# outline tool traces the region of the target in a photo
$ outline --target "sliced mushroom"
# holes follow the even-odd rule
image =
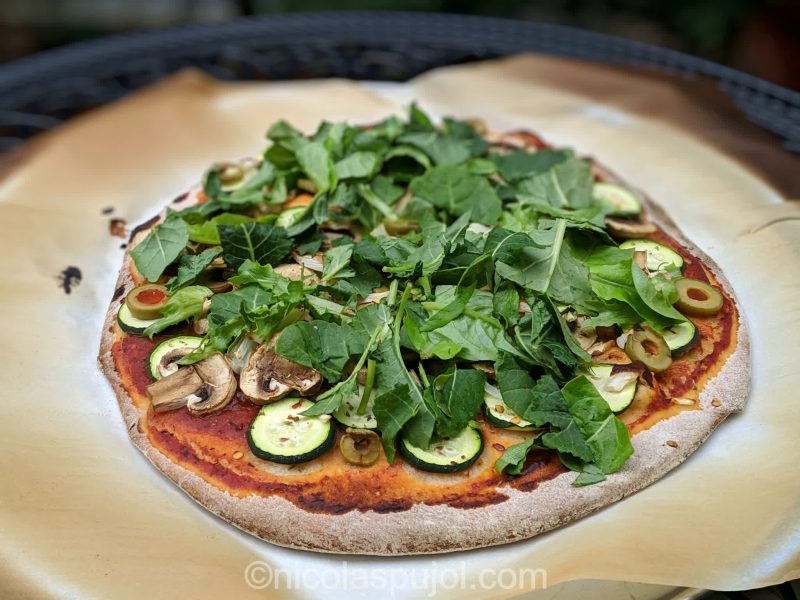
[[[638,238],[647,235],[656,231],[656,226],[651,222],[644,222],[632,220],[621,219],[606,217],[605,222],[608,231],[613,235],[620,238]]]
[[[158,413],[177,409],[187,405],[189,397],[205,384],[192,365],[180,369],[169,375],[147,386],[147,393],[151,401],[154,411]]]
[[[237,388],[236,379],[230,365],[223,355],[216,353],[193,365],[182,367],[173,373],[151,384],[146,388],[155,412],[165,412],[186,406],[191,414],[202,415],[225,407],[233,397]]]
[[[216,353],[194,365],[195,371],[204,382],[203,388],[189,399],[187,407],[190,413],[197,415],[206,414],[220,409],[227,405],[233,397],[237,388],[237,382],[228,360],[221,353]]]
[[[276,354],[274,350],[274,337],[273,342],[269,344],[263,344],[251,355],[247,365],[241,372],[239,386],[242,392],[256,404],[266,404],[278,400],[294,389],[302,396],[312,395],[321,385],[322,379],[320,373],[313,369],[288,360]]]

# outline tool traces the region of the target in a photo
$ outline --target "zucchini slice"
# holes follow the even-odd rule
[[[467,468],[475,462],[483,450],[483,439],[479,431],[471,427],[467,427],[454,437],[446,438],[434,438],[427,448],[419,448],[411,444],[406,438],[402,439],[399,447],[401,454],[409,464],[418,469],[431,472],[448,473],[460,471]]]
[[[348,428],[377,430],[377,420],[373,413],[374,399],[376,394],[373,393],[368,401],[366,411],[362,414],[358,414],[357,410],[365,387],[359,385],[357,394],[344,398],[339,407],[332,413],[333,418],[344,428]]]
[[[631,239],[620,244],[620,249],[633,249],[637,251],[644,251],[646,254],[646,265],[649,271],[657,271],[661,269],[680,272],[683,270],[684,262],[683,258],[676,252],[664,245],[644,239]]]
[[[262,407],[248,429],[247,440],[252,452],[261,459],[283,464],[298,464],[318,458],[333,447],[335,439],[335,429],[329,420],[323,420],[319,417],[307,417],[300,414],[312,406],[312,401],[295,397],[283,399]]]
[[[521,418],[509,407],[504,402],[498,389],[488,384],[485,384],[484,405],[484,413],[486,418],[492,425],[512,431],[531,431],[539,429],[530,422]]]
[[[671,352],[673,357],[687,350],[697,344],[700,338],[699,333],[695,325],[691,321],[687,320],[667,328],[661,333]]]
[[[191,336],[179,336],[164,340],[154,347],[148,358],[148,370],[151,378],[155,381],[174,372],[178,369],[177,361],[187,355],[200,346],[203,340],[203,337]]]
[[[590,366],[585,375],[598,391],[614,413],[622,412],[633,402],[638,386],[638,373],[631,371],[620,371],[616,373],[612,373],[614,365],[600,364],[595,364]]]
[[[136,318],[131,312],[127,304],[123,304],[117,314],[117,320],[118,324],[122,330],[128,333],[138,335],[142,335],[146,328],[158,319],[149,320]]]
[[[631,218],[638,217],[641,213],[641,204],[638,198],[629,190],[620,186],[608,183],[595,183],[593,186],[592,195],[595,202],[607,209],[607,215],[612,217]]]

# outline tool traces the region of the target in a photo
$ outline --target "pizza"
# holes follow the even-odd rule
[[[151,462],[197,502],[241,529],[278,545],[327,552],[381,555],[436,553],[508,543],[562,526],[649,485],[685,460],[726,416],[742,408],[750,387],[748,338],[734,294],[717,265],[682,235],[660,207],[596,162],[526,131],[490,132],[481,121],[446,118],[438,124],[413,104],[406,119],[393,116],[368,126],[324,122],[309,136],[282,120],[268,129],[268,147],[257,157],[211,165],[197,184],[132,233],[103,329],[99,361],[114,390],[132,440]]]

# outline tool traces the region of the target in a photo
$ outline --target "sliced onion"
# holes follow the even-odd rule
[[[603,386],[604,389],[610,392],[617,393],[622,391],[625,387],[638,378],[638,373],[634,371],[621,371],[610,376],[605,382]]]
[[[258,347],[259,343],[249,335],[245,335],[229,350],[228,357],[232,370],[238,375],[247,365],[251,355]]]
[[[502,397],[500,390],[487,382],[484,385],[484,389],[486,393],[494,397],[498,398]]]
[[[312,271],[321,273],[323,270],[323,263],[321,259],[317,259],[315,255],[303,255],[293,254],[293,257],[296,262],[301,265],[307,269]]]
[[[360,304],[364,304],[377,303],[382,299],[388,297],[390,291],[386,290],[388,291],[374,292],[369,294],[362,300],[361,300]]]

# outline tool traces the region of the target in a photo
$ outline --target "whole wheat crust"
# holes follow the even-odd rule
[[[115,393],[131,439],[150,461],[194,500],[229,523],[264,540],[285,547],[341,554],[384,555],[431,554],[498,545],[528,538],[574,521],[630,495],[656,481],[685,460],[727,416],[742,409],[749,394],[751,377],[748,333],[740,310],[736,348],[716,375],[706,383],[698,399],[702,410],[684,411],[632,437],[635,453],[621,470],[600,484],[577,488],[570,486],[575,474],[565,473],[541,484],[533,491],[520,491],[510,487],[502,488],[509,500],[478,508],[457,508],[448,506],[418,504],[406,511],[385,513],[355,510],[342,514],[325,514],[306,511],[278,495],[235,497],[208,483],[196,474],[173,462],[153,446],[146,435],[138,427],[140,413],[120,381],[111,352],[118,302],[113,300],[106,316],[100,348],[99,362]],[[637,191],[651,219],[701,260],[735,301],[733,290],[721,270],[706,254],[685,238],[665,211],[642,193]],[[116,286],[124,295],[132,288],[129,249],[146,234],[142,230],[128,247]],[[176,209],[190,203],[196,195],[197,188],[171,206]],[[594,163],[606,180],[621,182],[617,176]]]

